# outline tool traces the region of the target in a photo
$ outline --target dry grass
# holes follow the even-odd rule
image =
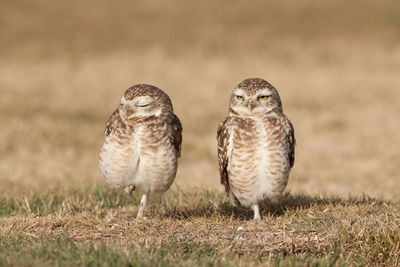
[[[0,214],[6,217],[0,221],[0,263],[26,264],[34,258],[37,265],[55,263],[77,265],[90,263],[89,259],[96,264],[115,264],[114,257],[109,258],[111,253],[119,255],[119,264],[180,265],[196,264],[201,265],[247,265],[272,264],[285,266],[290,263],[297,265],[320,263],[323,267],[331,264],[370,265],[387,265],[394,266],[400,263],[399,203],[391,203],[365,197],[347,199],[286,194],[278,203],[266,203],[262,206],[263,224],[255,224],[249,219],[253,216],[248,210],[233,208],[227,203],[224,195],[202,190],[172,190],[162,199],[153,199],[147,211],[148,220],[138,222],[134,218],[139,198],[135,197],[132,202],[125,194],[98,187],[100,188],[59,193],[38,194],[24,198],[18,197],[0,203]]]
[[[171,234],[156,236],[162,226],[180,230],[184,238],[175,241],[207,245],[199,248],[207,257],[238,264],[259,257],[271,263],[290,262],[311,263],[315,260],[328,264],[338,255],[339,262],[357,265],[357,252],[364,256],[366,263],[394,265],[398,259],[398,240],[391,237],[399,225],[398,205],[400,186],[398,179],[400,155],[399,115],[400,91],[399,5],[398,1],[338,1],[270,1],[202,2],[175,1],[173,5],[166,2],[112,1],[73,1],[54,3],[47,0],[33,1],[5,1],[0,13],[1,37],[0,48],[0,120],[3,127],[0,133],[0,189],[2,241],[16,242],[17,250],[40,247],[39,236],[56,248],[77,245],[92,251],[84,257],[98,253],[96,236],[100,243],[113,248],[116,255],[141,255],[135,244],[143,244],[147,235],[149,251],[143,251],[148,264],[158,259],[151,249],[152,245],[170,241]],[[215,131],[218,124],[226,114],[229,94],[236,84],[247,77],[264,77],[279,89],[286,113],[294,124],[298,143],[295,165],[287,188],[294,195],[286,198],[287,212],[274,216],[280,206],[267,206],[265,221],[268,227],[262,229],[234,216],[226,215],[233,210],[225,206],[217,170]],[[183,152],[174,191],[152,205],[151,219],[142,225],[132,221],[135,206],[112,200],[109,208],[97,210],[96,190],[103,190],[104,183],[97,169],[98,153],[106,120],[116,106],[123,91],[131,85],[140,82],[152,83],[165,90],[171,97],[184,128]],[[241,246],[231,246],[225,235],[245,238]],[[39,211],[23,202],[25,196],[28,203],[43,200]],[[306,232],[290,232],[288,224],[292,221]],[[181,248],[171,257],[172,265],[188,248]],[[395,257],[387,257],[379,241],[389,242],[387,248]],[[198,194],[186,206],[182,202],[185,195]],[[79,246],[76,255],[68,256],[78,264],[82,257]],[[365,195],[392,202],[378,202],[362,197]],[[114,235],[112,224],[123,232],[123,236]],[[245,225],[245,232],[235,233],[238,225]],[[54,220],[66,225],[51,229]],[[115,192],[105,191],[110,195],[128,200]],[[258,245],[257,235],[263,238],[264,247]],[[127,253],[123,248],[126,244],[134,244]],[[378,253],[373,258],[366,250],[371,249]],[[316,236],[324,241],[306,241]],[[351,224],[352,215],[361,223]],[[207,191],[193,191],[193,185]],[[229,250],[233,258],[223,258]],[[81,193],[68,193],[71,187]],[[7,245],[12,257],[16,252]],[[133,261],[127,256],[122,264]],[[81,188],[99,188],[85,192]],[[308,200],[308,205],[294,204]],[[67,238],[58,245],[54,241]],[[327,217],[333,218],[331,223],[325,221]],[[299,249],[289,247],[299,243]],[[193,206],[202,208],[197,213]]]

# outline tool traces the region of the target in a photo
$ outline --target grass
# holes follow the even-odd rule
[[[287,193],[277,203],[265,202],[262,206],[263,224],[256,224],[251,221],[252,211],[231,207],[223,194],[201,189],[184,190],[175,188],[163,197],[152,198],[146,212],[147,220],[135,221],[138,197],[129,198],[126,194],[102,187],[82,190],[71,190],[55,195],[53,193],[6,199],[1,199],[0,235],[0,262],[4,265],[94,265],[155,265],[159,266],[216,265],[222,266],[239,265],[272,265],[276,266],[299,265],[327,266],[340,265],[398,265],[400,258],[400,219],[399,204],[366,197],[314,197]]]
[[[0,265],[221,265],[326,266],[399,265],[399,197],[400,185],[399,120],[400,93],[399,0],[350,1],[338,0],[260,1],[207,1],[198,2],[178,0],[173,3],[158,1],[85,1],[5,0],[0,12],[1,37],[0,48],[0,236]],[[247,77],[263,77],[277,87],[282,99],[284,111],[294,125],[297,141],[295,165],[291,173],[286,195],[277,203],[263,203],[264,225],[251,224],[251,211],[230,207],[219,183],[216,153],[216,128],[227,112],[229,95],[236,84]],[[134,220],[138,199],[106,188],[97,168],[106,120],[118,104],[123,91],[134,83],[151,83],[168,92],[183,126],[183,149],[174,186],[164,197],[152,198],[147,214],[148,220],[140,223]]]

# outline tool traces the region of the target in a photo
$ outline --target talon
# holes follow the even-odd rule
[[[253,219],[251,222],[255,225],[264,225],[265,223],[261,218],[259,219]]]
[[[132,196],[132,192],[135,190],[135,186],[131,185],[125,187],[125,192],[130,196]]]

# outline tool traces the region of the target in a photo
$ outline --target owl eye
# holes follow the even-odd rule
[[[151,103],[146,102],[148,103],[144,102],[146,103],[140,103],[140,102],[135,105],[138,107],[145,107],[150,105]]]
[[[243,98],[243,96],[236,95],[238,96],[235,97],[239,100],[242,100]]]
[[[257,98],[260,100],[267,100],[268,98],[268,96],[264,95],[262,95]]]

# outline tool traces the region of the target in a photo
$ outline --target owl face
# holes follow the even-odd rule
[[[125,121],[135,121],[155,116],[160,116],[163,114],[169,114],[172,110],[172,106],[171,102],[169,98],[164,92],[157,88],[152,86],[146,85],[137,85],[130,88],[126,91],[121,99],[120,105],[118,109],[121,116]]]
[[[265,113],[274,109],[282,109],[279,95],[276,89],[271,85],[265,81],[261,79],[247,79],[242,82],[233,90],[230,101],[230,109],[235,113],[239,115],[256,115],[261,113]]]

